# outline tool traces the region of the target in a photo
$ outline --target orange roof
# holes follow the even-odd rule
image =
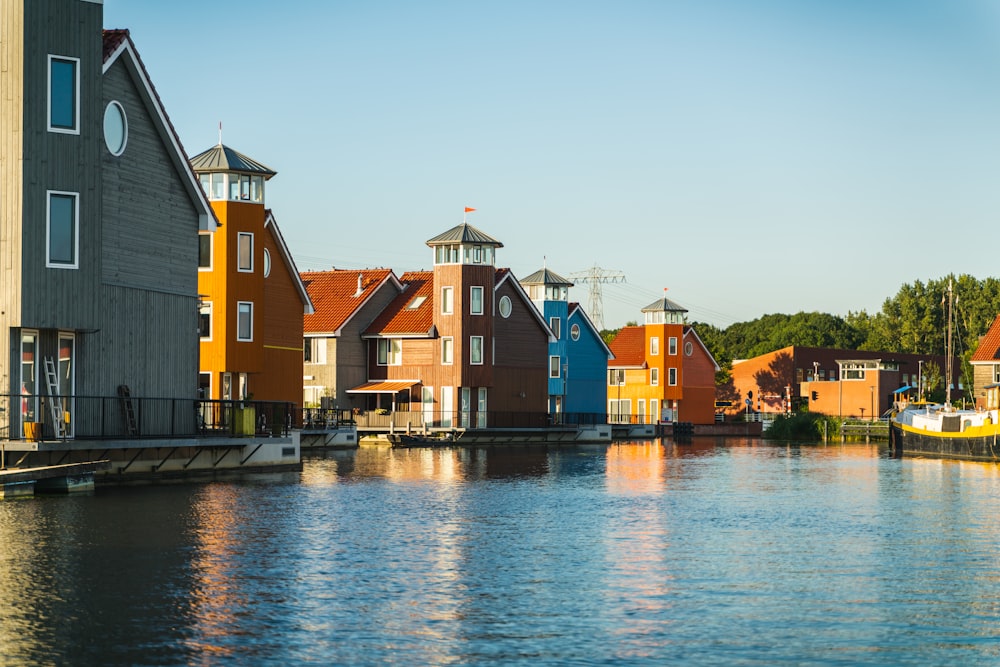
[[[404,381],[371,381],[347,390],[347,393],[387,393],[394,394],[420,383],[416,380],[406,380]]]
[[[399,278],[405,290],[393,300],[372,323],[363,334],[367,336],[382,336],[429,335],[434,325],[433,317],[434,313],[433,275],[432,271],[414,271],[405,273]]]
[[[643,326],[627,326],[622,328],[608,346],[614,355],[614,361],[609,361],[608,366],[617,368],[626,367],[642,367],[646,364],[645,353],[645,331]]]
[[[391,269],[333,270],[326,271],[302,272],[300,275],[314,307],[314,313],[304,315],[304,333],[328,333],[338,331],[357,311],[379,287],[393,276]],[[358,287],[359,275],[361,279],[361,289],[359,294]]]
[[[977,348],[970,358],[970,362],[993,362],[1000,359],[1000,314],[994,320],[987,332],[981,339]]]

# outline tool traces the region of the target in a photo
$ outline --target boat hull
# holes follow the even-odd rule
[[[894,456],[916,456],[979,461],[1000,461],[1000,441],[997,428],[985,429],[978,429],[976,434],[956,433],[941,433],[922,430],[891,422],[889,443],[890,451]]]

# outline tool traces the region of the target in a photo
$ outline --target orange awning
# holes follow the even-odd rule
[[[368,382],[353,388],[347,390],[347,393],[381,393],[394,394],[411,387],[419,383],[418,381],[413,381],[406,380],[402,381],[382,381]]]

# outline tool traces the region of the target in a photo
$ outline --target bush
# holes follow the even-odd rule
[[[771,426],[764,434],[767,439],[780,440],[811,441],[821,441],[825,432],[829,434],[839,432],[839,420],[816,413],[805,412],[777,416]]]

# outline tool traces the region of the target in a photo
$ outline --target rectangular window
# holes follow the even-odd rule
[[[678,350],[678,339],[675,337],[670,337],[668,341],[668,355],[676,355]]]
[[[650,338],[650,356],[659,356],[659,338],[654,336]]]
[[[441,363],[448,365],[453,364],[453,337],[443,337],[441,340]]]
[[[79,59],[49,55],[48,59],[49,93],[48,105],[49,117],[48,130],[52,132],[79,134]]]
[[[479,315],[483,314],[483,286],[472,286],[470,289],[470,313],[474,315]]]
[[[260,176],[253,176],[251,179],[251,200],[258,203],[263,201],[263,178]]]
[[[478,390],[477,419],[477,428],[486,428],[487,424],[487,388],[481,386]]]
[[[658,386],[659,382],[659,368],[650,368],[650,384],[653,386]]]
[[[453,287],[442,287],[441,294],[441,314],[449,315],[453,313]]]
[[[677,368],[668,368],[668,382],[669,386],[677,386]]]
[[[211,325],[212,317],[212,302],[203,302],[199,308],[199,335],[202,340],[211,340],[212,336],[212,329]]]
[[[470,363],[474,365],[479,365],[483,364],[483,336],[470,336]]]
[[[549,378],[557,378],[561,377],[560,370],[560,356],[556,355],[552,355],[549,359]]]
[[[644,424],[646,423],[646,419],[645,412],[646,403],[644,399],[639,399],[637,402],[637,423]]]
[[[78,268],[78,248],[79,232],[78,225],[79,197],[77,193],[49,191],[47,205],[47,262],[46,266],[58,268]]]
[[[212,253],[213,237],[211,233],[199,234],[199,270],[211,270],[212,266]]]
[[[238,271],[243,272],[253,272],[253,233],[238,233]]]
[[[608,374],[608,384],[612,386],[625,385],[625,373],[624,369],[609,369]]]
[[[310,337],[304,339],[303,351],[304,353],[304,362],[309,363],[322,364],[326,363],[326,337]]]
[[[210,199],[217,200],[223,200],[225,191],[225,174],[221,173],[211,173],[211,188]]]
[[[660,418],[659,411],[659,403],[658,399],[650,399],[649,406],[649,410],[650,418],[652,423],[656,423]]]
[[[551,317],[550,320],[550,327],[556,339],[561,339],[561,318],[557,317]]]
[[[401,365],[401,339],[378,339],[377,360],[378,365]]]
[[[253,302],[238,302],[237,333],[237,341],[248,342],[253,340]]]

